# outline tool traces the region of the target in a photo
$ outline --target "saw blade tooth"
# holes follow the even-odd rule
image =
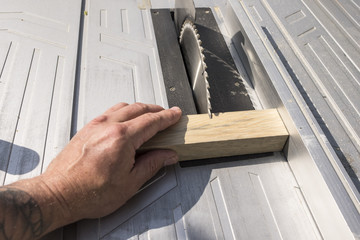
[[[212,118],[212,110],[211,112],[212,108],[210,100],[210,97],[207,101],[208,105],[208,115],[211,120]]]
[[[202,53],[201,60],[202,58],[202,63],[203,71],[206,71],[207,67],[207,64],[205,62],[205,57]]]
[[[210,85],[208,81],[208,74],[205,70],[204,72],[204,76],[206,89],[207,102],[208,110],[209,117],[212,118],[211,109],[212,111],[211,100],[210,102],[211,97],[209,89],[210,89]]]
[[[210,87],[209,83],[207,82],[206,81],[206,86],[208,93],[209,91],[208,90]],[[210,96],[210,94],[208,98],[212,98]]]
[[[210,110],[212,108],[211,105],[210,99],[211,99],[210,95],[209,88],[207,90],[208,98],[207,99],[209,106]]]
[[[193,27],[193,23],[188,19],[186,19],[183,24],[182,29],[181,27],[179,38],[179,42],[182,42],[183,39],[182,38],[184,32],[187,27]]]
[[[206,63],[203,64],[203,68],[205,73],[206,72],[207,66]],[[207,73],[206,73],[207,74]],[[208,75],[207,75],[208,76]]]

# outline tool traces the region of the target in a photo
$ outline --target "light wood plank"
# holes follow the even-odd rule
[[[258,110],[235,112],[229,112],[214,114],[211,120],[207,114],[189,115],[183,116],[177,124],[159,133],[141,147],[140,151],[145,151],[155,149],[174,149],[179,155],[180,161],[198,159],[210,158],[259,153],[281,151],[288,137],[288,133],[276,109],[269,109],[267,110]]]

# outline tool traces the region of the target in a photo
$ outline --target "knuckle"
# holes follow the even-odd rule
[[[115,134],[117,136],[126,136],[127,134],[128,128],[125,124],[117,123],[116,124],[112,124],[109,128],[110,133]]]
[[[143,103],[137,102],[133,104],[135,105],[135,106],[142,110],[147,111],[149,107],[147,107],[149,106]]]
[[[155,123],[160,121],[161,119],[160,115],[155,113],[148,113],[146,114],[145,114],[148,121],[153,122]]]
[[[90,123],[93,124],[97,124],[105,122],[108,120],[108,116],[104,114],[101,115],[93,119]]]
[[[150,129],[148,130],[152,129],[156,129],[160,128],[161,122],[161,116],[157,115],[159,114],[153,113],[148,113],[146,114],[145,115],[145,120],[147,123],[147,127]]]
[[[128,103],[122,102],[114,106],[114,108],[118,109],[118,107],[125,107],[129,105]]]
[[[120,123],[117,127],[118,134],[121,136],[125,136],[127,135],[128,127],[126,125],[122,124],[120,126]]]
[[[130,105],[128,103],[124,102],[120,102],[119,105],[124,106]]]
[[[115,106],[109,107],[111,108],[108,110],[113,111],[116,109],[117,109],[118,105],[113,105]]]
[[[121,103],[118,103],[112,106],[107,110],[106,111],[105,113],[111,113],[118,110],[118,109],[122,108],[126,106],[128,106],[128,104],[124,102],[119,102]]]

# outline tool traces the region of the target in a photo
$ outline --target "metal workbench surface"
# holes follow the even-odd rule
[[[358,199],[360,168],[360,84],[360,47],[357,40],[360,36],[360,4],[353,0],[275,0],[196,0],[195,7],[211,7],[239,71],[244,78],[256,108],[278,107],[280,112],[290,111],[289,118],[294,116],[291,111],[300,112],[307,120],[302,126],[288,127],[290,134],[297,131],[315,163],[308,164],[293,160],[293,153],[277,152],[269,156],[203,166],[183,168],[178,165],[164,170],[153,183],[138,194],[126,205],[111,215],[97,220],[85,220],[56,231],[47,237],[51,239],[299,239],[343,239],[360,238]],[[174,0],[58,0],[50,1],[0,0],[0,178],[3,184],[38,175],[45,170],[51,160],[66,144],[74,133],[90,120],[117,102],[139,102],[153,103],[169,107],[152,21],[150,9],[174,7]],[[279,104],[264,100],[266,94],[252,79],[236,44],[234,19],[239,20],[250,33],[243,43],[250,39],[256,52],[263,53],[264,68],[271,79],[278,79],[287,83],[286,87],[280,88],[281,83],[273,83],[283,103]],[[308,186],[319,184],[325,208],[320,207],[322,202]],[[298,166],[302,164],[317,167],[313,171]],[[321,176],[308,179],[301,172],[309,170],[309,176]],[[329,164],[318,161],[323,155],[329,160]],[[289,143],[289,149],[294,149],[291,145],[297,143],[296,138]],[[307,156],[298,153],[300,161]],[[319,145],[320,153],[313,149]],[[329,205],[328,215],[323,214]]]

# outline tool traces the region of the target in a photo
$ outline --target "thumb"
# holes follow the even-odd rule
[[[172,150],[154,150],[144,154],[140,156],[136,159],[135,165],[132,171],[134,175],[137,182],[136,184],[140,187],[147,181],[157,173],[162,167],[174,164],[178,162],[178,156],[176,152]]]

